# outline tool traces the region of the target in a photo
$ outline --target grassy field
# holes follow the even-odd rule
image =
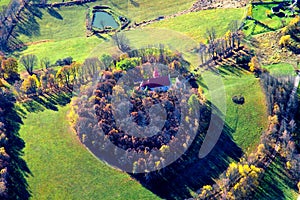
[[[265,171],[264,176],[259,182],[260,182],[259,187],[256,191],[255,193],[256,193],[255,199],[277,199],[292,200],[296,200],[298,195],[296,187],[292,181],[288,178],[288,174],[284,171],[285,166],[279,158],[276,158],[271,164],[267,170]]]
[[[178,1],[166,0],[163,1],[159,0],[103,0],[99,0],[95,3],[89,4],[87,5],[107,5],[128,18],[132,21],[135,22],[157,18],[158,16],[165,15],[169,15],[191,8],[193,3],[197,0],[176,0]],[[51,2],[62,2],[62,0],[52,0]],[[66,2],[72,0],[67,0]]]
[[[223,83],[218,83],[224,85],[226,96],[226,110],[225,121],[233,131],[233,137],[236,143],[242,148],[244,152],[250,152],[256,149],[260,139],[261,134],[267,127],[267,109],[266,105],[265,96],[260,86],[259,79],[255,78],[253,75],[243,71],[239,71],[238,69],[222,68],[224,67],[218,69],[221,73]],[[238,96],[239,94],[245,98],[245,103],[242,105],[235,104],[232,100],[232,96]],[[218,90],[211,91],[207,93],[209,100],[212,93],[218,94],[215,96],[221,95],[220,89],[216,89]],[[207,73],[212,73],[210,72],[204,72]]]
[[[252,17],[256,20],[268,26],[270,29],[264,27],[258,24],[257,24],[252,20],[248,20],[245,27],[245,31],[246,35],[253,35],[271,31],[272,28],[276,30],[281,28],[288,24],[292,18],[287,17],[279,17],[273,14],[271,18],[267,16],[266,12],[270,11],[272,7],[279,5],[277,4],[266,4],[264,5],[257,5],[253,7],[253,12]],[[286,13],[290,13],[287,10]]]
[[[104,0],[103,3],[104,4],[111,6],[118,11],[133,21],[139,22],[145,20],[153,19],[158,17],[158,16],[175,14],[175,13],[191,8],[193,3],[197,1],[195,0],[163,0],[165,1],[157,0]]]
[[[269,74],[276,75],[296,75],[295,70],[291,64],[285,63],[278,63],[280,64],[276,64],[264,66],[262,67],[266,69],[271,73]]]
[[[30,44],[26,50],[22,51],[19,55],[30,54],[28,53],[36,54],[38,58],[49,57],[52,62],[64,57],[71,56],[76,60],[82,62],[87,57],[94,56],[98,56],[104,53],[115,53],[116,49],[110,39],[99,38],[95,36],[87,38],[85,37],[84,22],[85,11],[84,7],[78,6],[70,8],[62,8],[58,11],[64,20],[60,20],[52,16],[45,10],[43,10],[43,17],[36,20],[40,27],[40,33],[32,37],[23,36],[19,38],[26,43]],[[196,54],[192,54],[192,49],[198,46],[199,41],[204,40],[205,30],[214,22],[219,36],[223,35],[226,31],[228,23],[234,19],[241,19],[244,9],[221,9],[219,10],[211,10],[188,14],[180,17],[166,20],[142,29],[138,29],[124,32],[129,39],[130,43],[133,48],[138,48],[150,45],[162,43],[174,50],[178,50],[185,53],[185,58],[197,66],[199,59]],[[224,15],[229,17],[224,21]],[[78,16],[73,21],[74,16]],[[205,20],[205,24],[200,22]]]
[[[209,28],[214,27],[216,30],[218,38],[224,35],[228,29],[228,24],[233,20],[241,20],[245,11],[243,7],[239,9],[222,9],[208,10],[192,13],[191,13],[174,18],[161,21],[150,26],[155,27],[164,28],[176,31],[186,35],[190,37],[199,42],[204,40],[206,31]]]
[[[38,113],[29,113],[24,120],[24,124],[21,128],[20,135],[26,143],[24,160],[25,159],[33,175],[27,179],[34,199],[130,199],[157,199],[159,198],[144,188],[137,182],[124,173],[113,169],[109,167],[91,155],[83,146],[79,141],[74,133],[70,128],[66,119],[69,106],[64,107],[59,107],[59,111],[46,110]]]

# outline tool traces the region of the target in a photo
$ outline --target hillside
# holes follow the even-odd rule
[[[214,0],[210,1],[194,0],[163,1],[159,0],[130,0],[38,1],[13,0],[0,2],[0,90],[0,152],[0,199],[201,199],[295,199],[300,196],[300,131],[299,94],[300,72],[299,47],[300,3],[292,2]]]

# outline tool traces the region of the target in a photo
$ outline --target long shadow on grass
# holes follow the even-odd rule
[[[53,8],[47,8],[47,12],[52,16],[60,20],[63,20],[63,17],[58,13],[60,12],[58,12]]]
[[[271,164],[266,170],[264,174],[264,177],[259,181],[260,187],[256,189],[254,199],[270,199],[283,200],[288,198],[286,197],[285,197],[283,189],[287,187],[296,191],[297,191],[297,188],[295,183],[293,183],[289,177],[290,175],[284,170],[285,168],[284,163],[281,159],[280,157],[277,157],[275,161],[271,163]]]
[[[58,105],[63,106],[68,105],[66,104],[70,103],[72,96],[72,92],[67,90],[65,91],[59,91],[48,93],[41,94],[40,96],[32,96],[29,98],[24,102],[22,104],[27,111],[30,112],[41,112],[45,110],[46,109],[50,109],[54,111],[58,111]]]
[[[233,131],[229,126],[225,124],[221,135],[217,143],[213,149],[205,158],[201,159],[197,157],[203,141],[203,133],[199,132],[192,144],[185,154],[179,159],[170,165],[159,171],[152,172],[147,174],[129,174],[141,183],[145,187],[160,197],[166,199],[183,199],[192,197],[190,193],[192,191],[196,192],[200,188],[205,185],[214,183],[214,179],[218,178],[219,175],[226,170],[231,160],[239,160],[243,153],[240,147],[237,146],[233,140],[232,135]]]
[[[2,136],[8,140],[5,142],[1,140],[1,145],[5,150],[9,157],[7,158],[4,153],[0,158],[1,164],[1,169],[4,168],[1,172],[1,177],[6,177],[5,179],[7,182],[7,196],[1,196],[6,192],[1,192],[0,199],[22,199],[26,200],[30,198],[31,195],[28,186],[26,179],[29,175],[32,175],[25,161],[22,159],[23,151],[22,151],[25,146],[25,142],[20,138],[19,133],[20,125],[23,124],[22,120],[14,106],[15,98],[9,93],[0,93],[0,124],[5,125],[5,131],[1,126],[0,131]],[[8,175],[4,170],[7,166]]]
[[[25,6],[25,7],[21,14],[18,18],[18,22],[11,33],[9,40],[9,50],[12,51],[21,51],[27,48],[23,41],[22,42],[19,38],[20,35],[25,35],[29,37],[38,36],[40,35],[40,26],[36,19],[37,18],[42,18],[43,14],[40,10],[39,8],[32,6]]]

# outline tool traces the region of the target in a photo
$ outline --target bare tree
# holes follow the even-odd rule
[[[207,38],[209,44],[208,46],[208,50],[212,57],[214,57],[217,45],[216,44],[216,37],[217,39],[216,31],[214,27],[212,27],[206,30],[206,34],[205,34]]]
[[[119,49],[120,50],[123,52],[127,52],[130,51],[129,41],[127,37],[122,33],[117,33],[113,36],[112,37],[114,43]]]
[[[216,31],[214,27],[210,27],[212,28],[208,28],[206,31],[205,35],[209,42],[213,41],[217,38]]]
[[[83,66],[85,68],[85,72],[91,77],[95,77],[93,76],[98,75],[97,72],[98,71],[99,71],[101,64],[101,63],[98,58],[94,58],[96,57],[92,58],[88,58],[84,61]]]
[[[48,69],[50,67],[51,63],[49,58],[47,57],[45,57],[41,59],[40,64],[42,68]]]
[[[207,46],[205,44],[201,43],[200,42],[199,53],[201,59],[202,65],[206,60],[206,52]]]
[[[34,74],[33,71],[34,66],[38,65],[37,64],[37,60],[38,62],[37,56],[32,54],[27,54],[29,55],[25,55],[20,58],[20,62],[27,71],[30,76]]]

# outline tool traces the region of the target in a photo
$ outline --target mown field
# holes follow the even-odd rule
[[[135,199],[157,199],[159,198],[143,187],[136,181],[131,178],[125,173],[113,169],[94,157],[89,153],[79,141],[74,133],[71,129],[67,120],[67,115],[70,105],[63,107],[59,107],[59,111],[46,110],[42,112],[34,113],[28,113],[23,121],[24,123],[20,131],[20,135],[26,144],[24,157],[33,175],[27,178],[33,198],[39,200],[44,199]]]
[[[290,64],[286,63],[280,63],[271,65],[264,66],[262,67],[266,69],[270,72],[270,74],[278,76],[281,75],[296,75],[294,67]]]
[[[243,15],[244,17],[245,9],[243,8],[239,8],[237,9],[219,9],[207,10],[193,13],[189,13],[185,15],[182,15],[178,17],[164,20],[157,23],[152,24],[151,27],[164,28],[176,31],[186,35],[199,42],[201,41],[206,43],[206,38],[205,34],[207,29],[213,27],[215,28],[218,37],[224,36],[228,28],[229,23],[233,20],[242,20]]]
[[[221,105],[226,108],[226,113],[222,113],[225,115],[225,121],[233,131],[233,138],[237,145],[241,147],[244,152],[250,152],[256,149],[260,139],[261,134],[267,127],[267,109],[266,105],[265,96],[260,86],[259,79],[256,78],[251,74],[245,71],[231,67],[220,67],[219,70],[221,78],[221,82],[217,83],[220,89],[205,92],[208,99],[212,101],[211,96],[214,96],[214,98],[222,98],[222,86],[225,90],[225,94],[226,104]],[[232,96],[238,96],[240,95],[245,98],[245,103],[242,105],[235,104],[232,100]],[[209,77],[206,73],[213,73],[211,72],[205,72],[203,75],[205,81],[205,77]]]
[[[180,11],[186,10],[192,7],[193,3],[197,0],[179,0],[175,1],[169,0],[162,1],[156,0],[151,1],[149,0],[101,0],[103,1],[98,0],[96,3],[88,4],[89,5],[107,5],[122,14],[129,18],[134,22],[140,22],[146,20],[157,18],[158,16],[175,14]],[[51,0],[47,2],[63,2],[63,0]],[[67,0],[66,2],[72,0]]]
[[[70,8],[63,7],[56,11],[61,15],[62,20],[52,16],[47,10],[41,9],[43,14],[41,19],[36,18],[39,28],[36,34],[30,37],[25,35],[19,36],[21,40],[29,45],[27,49],[18,53],[18,56],[26,54],[36,54],[38,58],[49,57],[53,63],[58,59],[63,58],[71,55],[76,61],[83,62],[86,57],[91,56],[98,56],[104,53],[115,53],[117,50],[111,40],[109,34],[99,38],[95,36],[87,38],[85,34],[85,7],[81,6],[75,6]],[[194,13],[189,14],[175,18],[166,20],[152,25],[148,28],[138,29],[125,32],[130,41],[132,48],[139,48],[144,46],[162,43],[166,45],[185,53],[187,58],[196,65],[199,63],[196,55],[192,53],[193,48],[197,47],[199,42],[204,40],[206,30],[211,24],[215,25],[218,35],[221,36],[226,32],[228,24],[231,20],[241,19],[245,9],[222,9],[220,10],[211,10]]]

